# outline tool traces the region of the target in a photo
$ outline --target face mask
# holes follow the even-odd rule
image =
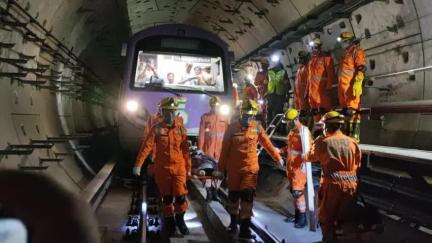
[[[345,49],[348,47],[349,47],[350,43],[346,41],[344,42],[342,42],[341,45],[342,48]]]
[[[295,128],[295,124],[294,121],[289,121],[288,120],[287,125],[288,130],[291,130]]]
[[[175,116],[174,112],[170,111],[165,111],[164,113],[163,111],[163,116],[164,122],[168,124],[168,125],[172,125],[174,121]]]
[[[307,58],[305,57],[299,57],[299,63],[305,65],[307,62]]]
[[[240,119],[240,125],[241,123],[242,127],[246,127],[248,126],[250,121],[252,118],[251,116],[247,115],[242,115],[242,117]]]

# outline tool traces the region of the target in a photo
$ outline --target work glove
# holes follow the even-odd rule
[[[141,171],[141,167],[136,166],[134,167],[133,168],[132,174],[135,176],[140,176]]]
[[[216,170],[212,172],[212,176],[215,178],[222,180],[224,178],[224,174],[221,172]]]
[[[281,168],[282,167],[283,169],[284,165],[284,160],[282,159],[281,158],[278,162]]]
[[[356,97],[360,97],[362,93],[362,83],[364,79],[364,73],[362,72],[358,72],[354,79],[353,90],[353,95]]]

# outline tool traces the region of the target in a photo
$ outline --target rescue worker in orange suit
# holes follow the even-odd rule
[[[346,118],[345,129],[345,134],[359,141],[360,137],[360,100],[362,93],[363,79],[364,81],[366,66],[365,51],[360,46],[359,40],[355,38],[354,34],[350,32],[342,32],[338,39],[341,43],[344,50],[339,66],[338,80],[339,82],[338,89],[339,103]]]
[[[217,113],[216,109],[220,102],[219,98],[215,96],[212,96],[209,101],[210,108],[210,112],[204,114],[201,118],[198,141],[198,149],[202,150],[204,154],[213,158],[216,160],[219,160],[220,152],[221,152],[223,136],[228,126],[228,118],[225,116]]]
[[[257,147],[259,142],[273,159],[283,165],[283,161],[279,153],[279,149],[275,148],[262,127],[254,118],[258,112],[259,106],[254,100],[244,100],[241,109],[241,118],[229,125],[224,137],[221,155],[218,166],[218,170],[213,173],[214,176],[220,176],[227,172],[227,181],[229,192],[227,209],[231,217],[231,221],[228,230],[232,235],[238,232],[237,224],[240,218],[240,227],[239,238],[246,239],[254,239],[250,229],[252,213],[253,201],[256,187],[259,168],[258,160]]]
[[[300,129],[304,126],[300,120],[299,113],[296,109],[290,108],[285,114],[285,119],[288,123],[290,130],[287,139],[287,148],[286,152],[287,158],[287,177],[290,183],[290,187],[293,198],[294,207],[295,209],[294,226],[297,228],[303,228],[307,225],[306,214],[306,203],[304,193],[306,182],[306,170],[303,158],[302,157],[302,143],[300,135]],[[312,140],[308,141],[311,145]]]
[[[311,112],[314,117],[315,122],[319,121],[322,115],[324,114],[332,108],[331,93],[332,87],[335,81],[334,63],[331,55],[323,52],[322,49],[322,44],[320,38],[315,38],[309,43],[312,49],[312,56],[307,66],[308,80],[307,96],[311,110]]]
[[[144,141],[143,148],[140,152],[134,168],[133,169],[133,174],[139,176],[141,167],[154,148],[156,151],[154,160],[155,162],[155,177],[156,183],[162,198],[164,219],[164,230],[169,237],[175,234],[175,225],[183,235],[190,234],[184,220],[184,215],[188,207],[186,196],[188,192],[186,186],[186,181],[191,172],[191,163],[189,153],[189,145],[187,139],[186,129],[184,128],[182,118],[174,114],[178,107],[178,101],[173,97],[166,97],[160,103],[160,107],[163,120],[152,127],[149,132]]]
[[[144,148],[144,143],[145,139],[149,133],[151,128],[152,127],[156,124],[162,121],[162,117],[160,113],[161,112],[159,112],[155,114],[150,116],[144,129],[143,135],[140,144],[139,154]],[[157,187],[154,180],[155,169],[154,166],[154,160],[156,153],[156,147],[154,147],[150,156],[148,156],[147,161],[147,176],[148,174],[147,181],[148,185],[151,186]],[[138,159],[140,159],[138,156],[137,159],[135,163],[139,163]],[[156,189],[158,188],[153,188]]]
[[[341,130],[344,124],[344,116],[335,111],[330,111],[324,115],[323,120],[325,127],[325,135],[319,139],[315,140],[311,149],[305,156],[305,161],[320,161],[322,169],[322,176],[320,188],[318,193],[319,203],[319,220],[322,230],[323,238],[323,242],[337,242],[335,232],[336,226],[340,227],[339,223],[343,221],[342,216],[351,210],[350,207],[356,201],[357,185],[357,173],[361,163],[361,152],[357,142],[353,139],[343,134]]]
[[[300,51],[298,54],[299,65],[298,63],[297,70],[294,85],[294,104],[296,109],[301,112],[299,116],[303,119],[307,119],[307,125],[310,129],[312,126],[313,120],[310,114],[310,108],[307,90],[308,92],[308,67],[307,67],[309,59],[309,54],[305,51]]]

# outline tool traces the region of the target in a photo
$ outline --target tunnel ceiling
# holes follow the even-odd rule
[[[227,42],[235,53],[236,58],[242,57],[268,41],[273,37],[292,25],[296,21],[305,17],[313,10],[335,1],[323,0],[312,0],[308,1],[302,0],[215,0],[127,0],[127,8],[131,31],[135,33],[151,26],[169,23],[184,23],[189,24],[203,28],[217,34]]]

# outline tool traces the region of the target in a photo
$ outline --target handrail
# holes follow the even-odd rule
[[[432,161],[432,151],[414,149],[397,147],[383,146],[379,145],[363,144],[359,144],[360,148],[362,152],[367,155],[374,155],[387,158],[390,158],[403,160],[430,165]]]
[[[111,161],[106,164],[101,169],[92,180],[81,193],[81,197],[85,200],[85,202],[89,203],[92,209],[96,210],[99,205],[109,186],[110,185],[114,169],[116,163],[115,161]]]

